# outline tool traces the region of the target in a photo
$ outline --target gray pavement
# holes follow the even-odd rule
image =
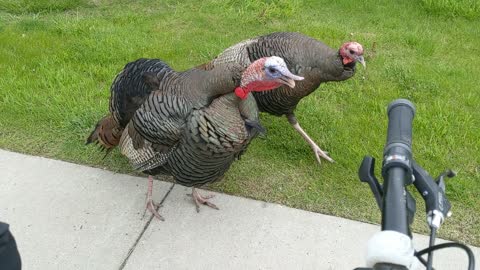
[[[190,189],[160,181],[154,183],[154,196],[157,201],[164,201],[160,211],[167,221],[161,222],[148,215],[142,218],[147,184],[146,178],[129,176],[75,164],[0,150],[0,220],[9,223],[17,242],[25,269],[237,269],[351,269],[363,265],[366,243],[371,236],[379,230],[378,226],[233,196],[218,194],[211,200],[220,207],[220,211],[204,207],[197,214],[190,197],[186,196]],[[462,252],[454,249],[435,253],[435,269],[466,269],[466,257]],[[414,235],[416,248],[426,247],[428,240],[426,236]],[[480,258],[480,249],[473,247],[476,258]]]

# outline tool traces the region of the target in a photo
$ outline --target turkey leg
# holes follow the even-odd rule
[[[323,151],[308,135],[301,127],[298,122],[294,114],[292,113],[291,113],[286,115],[289,122],[297,132],[299,132],[301,135],[305,140],[311,147],[313,151],[318,162],[319,163],[321,163],[321,156],[325,159],[330,162],[334,162],[334,160],[329,157],[326,152]]]
[[[196,208],[197,214],[200,210],[200,204],[204,204],[208,206],[217,210],[219,210],[219,208],[214,204],[207,200],[215,196],[213,195],[209,195],[203,196],[199,194],[195,187],[193,187],[192,190],[192,194],[191,194],[196,206]]]
[[[150,174],[148,177],[148,187],[146,201],[146,207],[144,212],[144,216],[147,209],[158,219],[162,221],[164,221],[164,218],[160,215],[156,209],[155,209],[157,205],[153,202],[152,196],[153,188],[153,178]]]

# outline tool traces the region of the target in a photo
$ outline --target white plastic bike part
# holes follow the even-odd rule
[[[368,241],[366,261],[368,267],[372,267],[378,263],[387,263],[401,265],[406,267],[410,270],[415,270],[420,269],[420,263],[414,255],[414,248],[411,239],[407,235],[394,231],[379,231]]]
[[[434,227],[437,229],[439,229],[444,220],[444,216],[443,213],[437,210],[432,210],[434,211],[430,211],[427,215],[427,223],[428,223],[430,227]]]

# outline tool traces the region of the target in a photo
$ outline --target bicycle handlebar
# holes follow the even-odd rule
[[[412,123],[415,113],[415,107],[410,101],[403,99],[397,99],[389,104],[387,111],[389,119],[387,134],[387,141],[384,150],[384,161],[382,169],[382,174],[385,180],[387,177],[386,172],[391,166],[402,167],[408,171],[407,179],[407,183],[410,183],[412,174],[411,163],[412,151],[411,147],[412,141]]]
[[[412,133],[412,123],[415,113],[415,108],[413,104],[409,101],[405,99],[397,99],[389,104],[387,111],[389,119],[387,134],[387,142],[385,148],[385,152],[389,151],[391,147],[395,146],[395,144],[402,144],[405,148],[411,155]]]
[[[415,113],[415,107],[409,100],[399,99],[390,103],[387,110],[389,118],[386,143],[384,147],[382,173],[384,181],[382,187],[374,174],[374,158],[370,156],[365,156],[359,171],[360,180],[369,184],[377,202],[382,212],[382,231],[375,234],[369,241],[367,249],[367,265],[374,268],[355,268],[359,270],[394,270],[415,269],[421,263],[432,270],[432,251],[440,248],[457,246],[465,250],[469,257],[469,264],[468,269],[474,269],[475,260],[470,249],[465,245],[457,243],[448,243],[434,246],[435,233],[445,217],[449,215],[450,204],[445,194],[445,188],[444,177],[452,177],[456,174],[449,170],[441,174],[436,181],[420,166],[413,161],[412,154],[412,124]],[[413,183],[413,179],[415,179],[414,185],[425,201],[426,207],[427,219],[432,231],[428,248],[416,254],[412,242],[410,228],[415,210],[415,201],[406,188],[406,186]],[[428,252],[428,262],[420,256]]]
[[[384,159],[382,168],[382,172],[385,186],[384,191],[385,192],[382,210],[382,230],[393,230],[408,235],[410,234],[409,227],[407,220],[407,212],[405,196],[405,185],[410,184],[412,177],[412,152],[411,148],[412,140],[412,123],[415,113],[415,107],[410,101],[403,99],[397,99],[389,104],[387,111],[389,118],[387,136],[387,141],[384,150]]]

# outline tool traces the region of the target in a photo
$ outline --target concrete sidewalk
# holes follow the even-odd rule
[[[211,200],[220,207],[220,212],[204,206],[197,215],[190,197],[186,196],[190,189],[155,180],[155,200],[164,202],[160,211],[167,221],[162,222],[147,216],[142,219],[147,185],[146,179],[39,157],[29,156],[0,150],[0,220],[10,224],[21,254],[24,269],[243,269],[351,269],[364,265],[365,244],[371,236],[379,230],[377,226],[290,208],[279,205],[221,194]],[[458,250],[453,249],[435,253],[435,269],[466,269],[466,255]],[[417,249],[425,247],[429,241],[426,236],[414,235]],[[480,248],[473,248],[476,258],[480,258]]]

